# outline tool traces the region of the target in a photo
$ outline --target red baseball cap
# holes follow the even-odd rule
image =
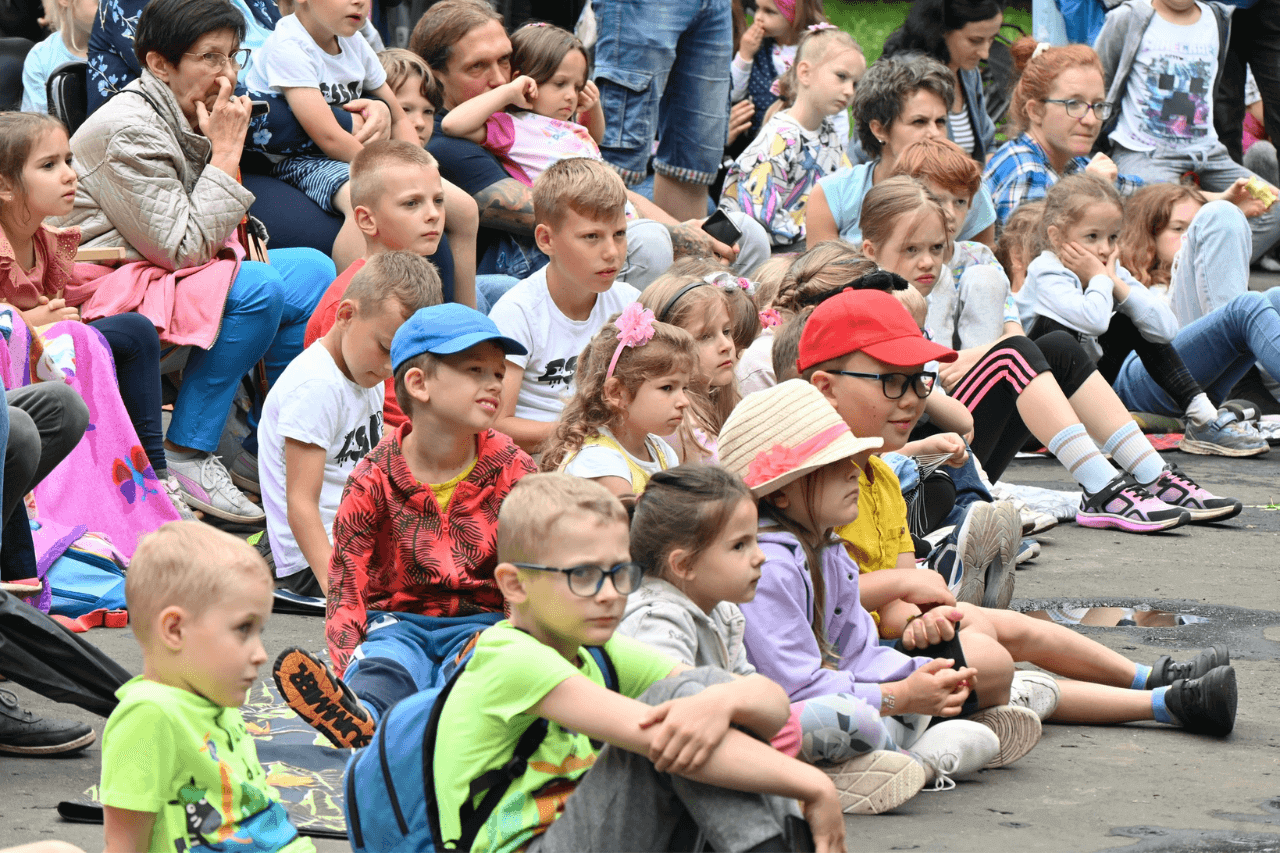
[[[803,371],[814,365],[860,351],[892,366],[910,366],[935,361],[952,362],[958,357],[956,352],[925,338],[904,306],[893,296],[878,290],[848,290],[826,300],[817,306],[806,323],[801,337],[797,362],[798,370]]]

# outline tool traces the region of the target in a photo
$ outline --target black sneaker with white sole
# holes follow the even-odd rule
[[[1200,678],[1214,668],[1230,664],[1230,654],[1227,646],[1223,644],[1216,644],[1210,648],[1200,653],[1194,659],[1183,661],[1174,661],[1171,656],[1162,656],[1157,659],[1147,680],[1146,689],[1153,689],[1172,684],[1175,680]]]
[[[59,719],[45,719],[37,716],[32,712],[21,708],[15,694],[8,690],[0,689],[0,752],[25,755],[49,755],[70,753],[86,748],[95,741],[96,736],[92,728],[82,723]]]

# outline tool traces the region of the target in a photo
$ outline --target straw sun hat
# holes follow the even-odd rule
[[[882,446],[883,438],[856,438],[832,406],[817,389],[804,380],[792,379],[746,397],[737,405],[724,424],[718,439],[719,461],[722,466],[741,476],[756,498],[763,497],[824,466]]]

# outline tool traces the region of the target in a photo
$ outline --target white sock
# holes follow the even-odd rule
[[[1188,406],[1185,412],[1186,418],[1198,427],[1202,427],[1216,419],[1218,411],[1209,400],[1204,392],[1196,395]]]

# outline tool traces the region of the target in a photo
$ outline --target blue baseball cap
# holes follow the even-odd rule
[[[492,341],[501,347],[506,354],[527,355],[527,349],[516,340],[503,336],[496,325],[489,317],[469,307],[454,303],[446,303],[420,309],[404,322],[395,333],[391,347],[391,359],[394,372],[406,361],[424,353],[446,355],[458,353],[484,341]]]

